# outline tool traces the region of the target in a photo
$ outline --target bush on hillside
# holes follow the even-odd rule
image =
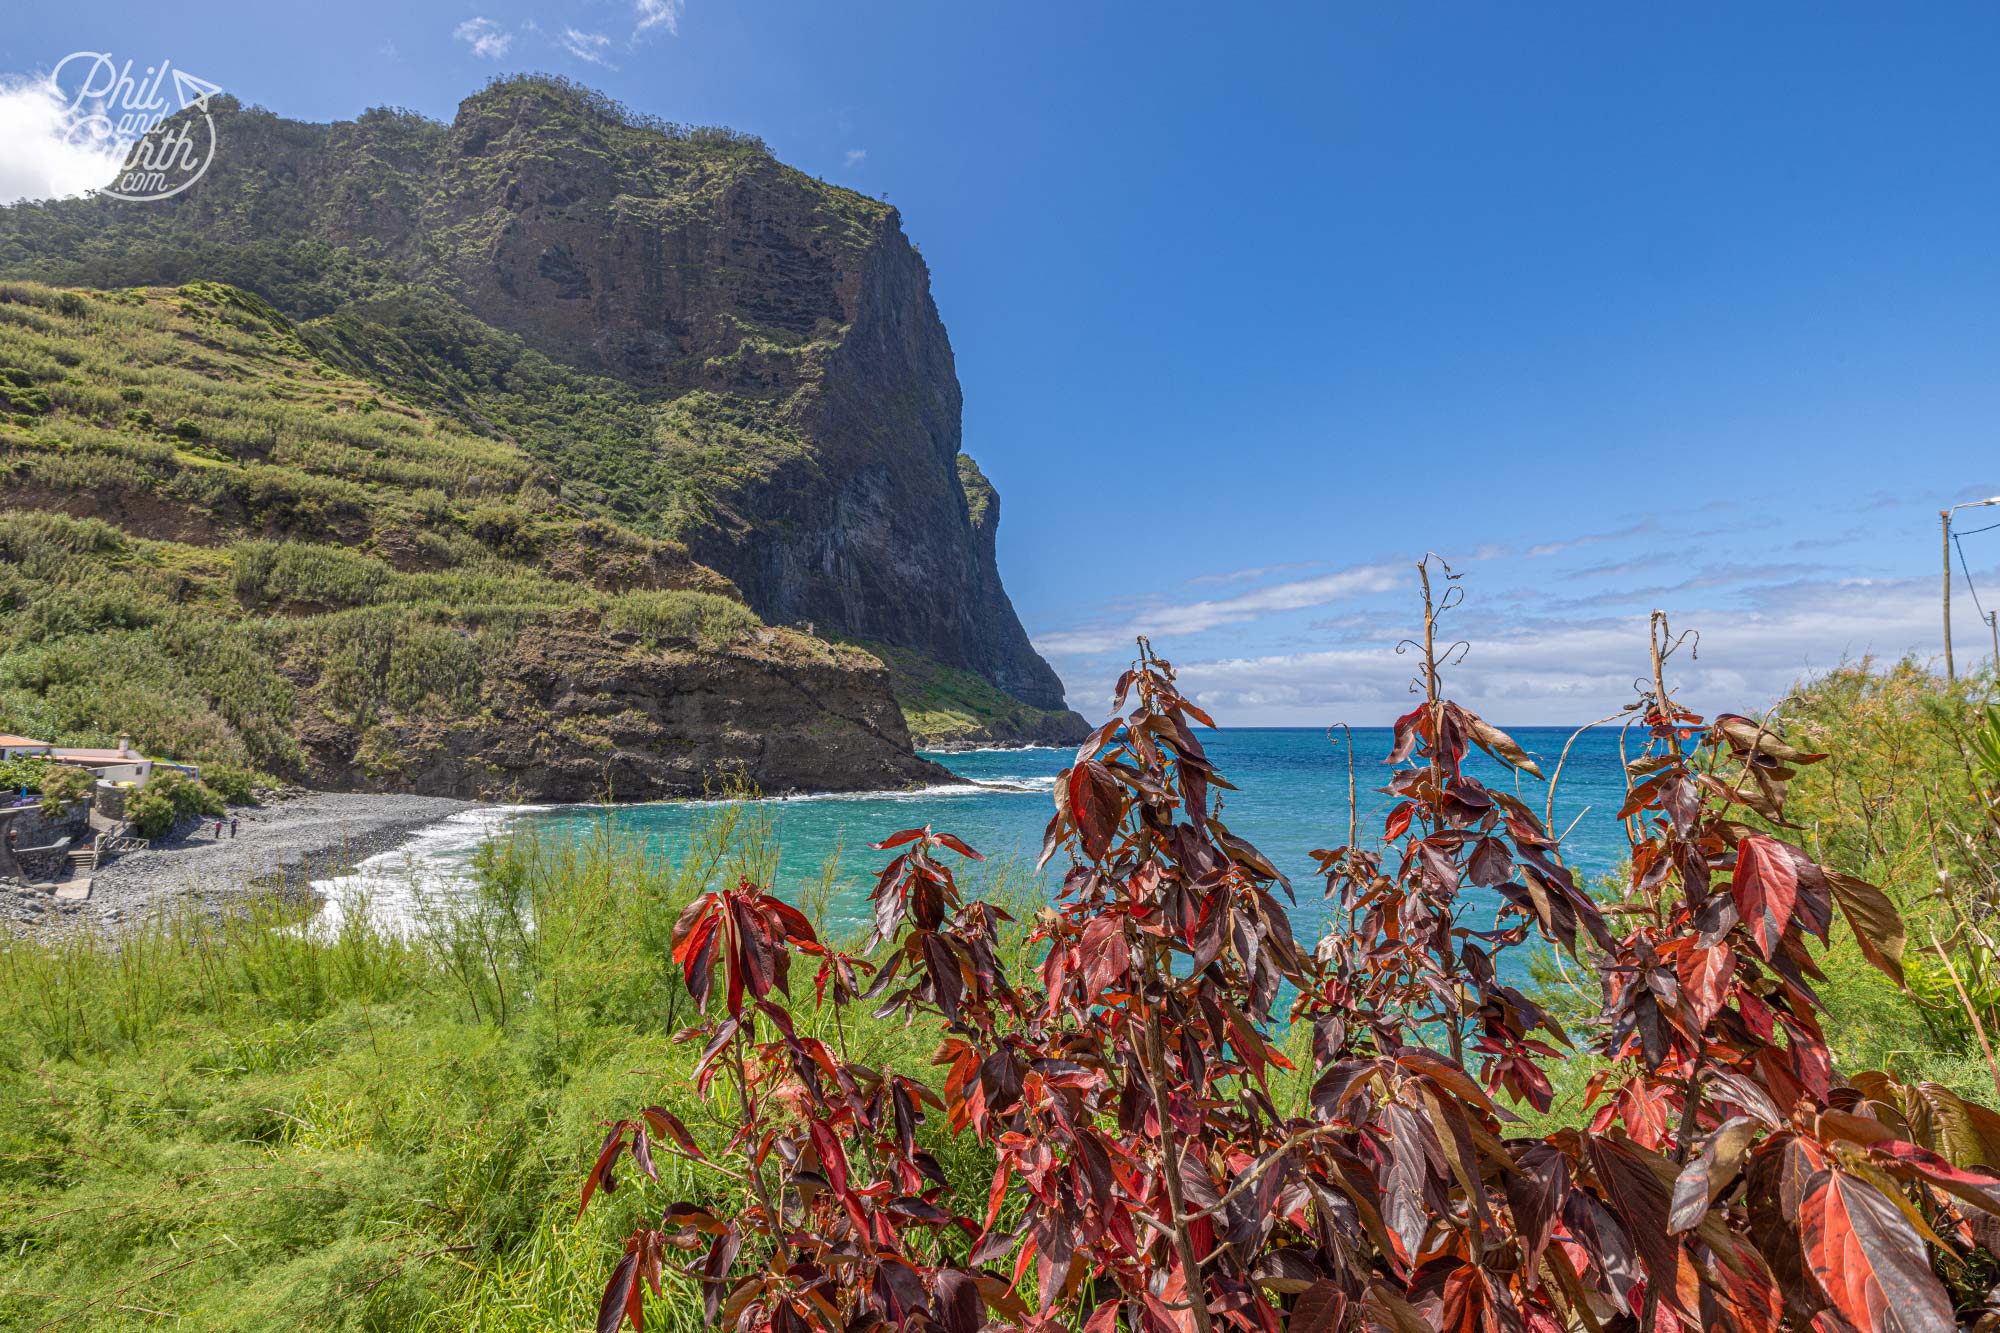
[[[149,781],[129,797],[126,803],[126,817],[142,836],[150,839],[166,835],[183,820],[195,816],[219,817],[226,812],[224,800],[203,783],[174,768],[156,767]]]
[[[40,776],[39,787],[42,797],[41,808],[45,814],[54,815],[73,802],[85,798],[91,793],[95,780],[94,775],[86,769],[67,764],[50,763]]]
[[[361,605],[373,600],[393,576],[387,565],[374,557],[336,546],[285,541],[245,540],[232,546],[237,597],[254,607],[273,600],[305,602],[333,606]]]
[[[44,774],[52,765],[52,761],[38,756],[24,756],[0,762],[0,796],[14,792],[39,793]]]
[[[250,769],[219,763],[202,766],[200,781],[230,806],[247,806],[256,804],[254,792],[259,783],[257,776]]]

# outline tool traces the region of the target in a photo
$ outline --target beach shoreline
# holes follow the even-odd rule
[[[392,794],[313,792],[229,812],[238,822],[236,836],[215,837],[215,821],[207,820],[157,841],[146,850],[123,855],[92,873],[90,897],[70,904],[36,892],[9,893],[7,917],[29,929],[118,924],[143,918],[163,906],[186,902],[209,910],[259,894],[279,893],[306,901],[313,893],[312,882],[347,873],[367,859],[401,845],[420,830],[482,804],[453,798]]]

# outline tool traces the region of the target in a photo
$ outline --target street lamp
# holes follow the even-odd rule
[[[1942,595],[1944,642],[1948,681],[1956,681],[1952,647],[1950,606],[1951,516],[1961,509],[2000,505],[2000,495],[1982,500],[1965,502],[1940,511],[1943,554],[1943,582]]]

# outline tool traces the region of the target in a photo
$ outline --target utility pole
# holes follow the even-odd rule
[[[2000,677],[2000,611],[1989,611],[1986,616],[1990,631],[1993,637],[1994,659],[1994,668],[1996,677]]]
[[[1942,572],[1943,639],[1948,682],[1955,682],[1955,672],[1953,660],[1950,603],[1951,575],[1950,570],[1950,533],[1951,509],[1940,510],[1943,555]]]
[[[1962,503],[1940,511],[1943,560],[1942,599],[1944,646],[1948,681],[1955,681],[1950,612],[1952,517],[1959,509],[2000,505],[2000,495],[1986,499]],[[2000,666],[2000,639],[1996,639],[1996,666]]]

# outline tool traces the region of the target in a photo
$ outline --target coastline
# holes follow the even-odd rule
[[[206,821],[102,866],[93,874],[89,899],[71,903],[32,893],[8,894],[6,917],[28,929],[63,929],[85,925],[115,925],[137,919],[160,907],[185,901],[208,910],[255,894],[273,891],[304,901],[312,894],[311,882],[347,873],[366,859],[397,847],[421,829],[483,804],[454,798],[405,795],[314,792],[232,812],[239,821],[237,837],[214,838],[214,821]]]
[[[983,739],[970,741],[948,740],[916,744],[917,754],[955,754],[1068,749],[1073,747],[1036,740],[992,740]]]

